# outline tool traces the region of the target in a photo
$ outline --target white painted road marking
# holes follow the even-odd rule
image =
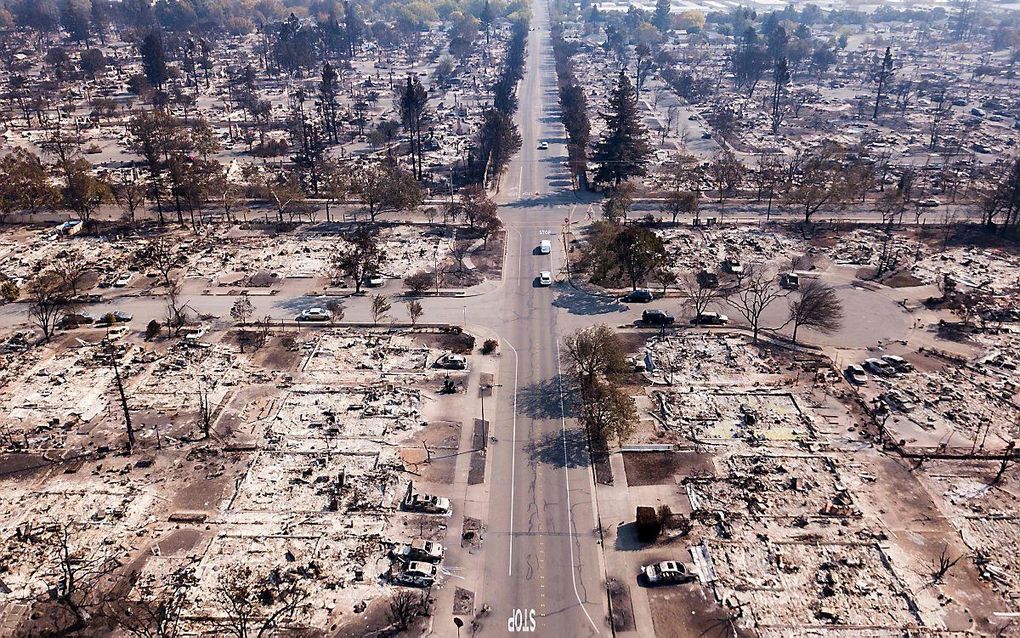
[[[592,619],[580,598],[578,591],[574,566],[573,543],[575,532],[571,512],[571,507],[569,479],[569,467],[567,449],[565,418],[565,411],[563,395],[559,340],[556,339],[557,378],[561,413],[561,428],[563,447],[567,516],[568,522],[568,546],[570,551],[572,584],[576,598],[586,617],[597,635],[600,635],[600,630]]]

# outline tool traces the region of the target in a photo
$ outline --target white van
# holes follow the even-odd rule
[[[541,240],[539,248],[540,254],[551,254],[551,240]]]

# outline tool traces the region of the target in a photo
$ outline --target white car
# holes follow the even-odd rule
[[[438,567],[434,564],[421,561],[411,561],[404,570],[397,574],[396,579],[397,582],[405,585],[424,587],[433,584],[438,574]]]
[[[435,362],[434,367],[452,370],[465,370],[467,367],[467,363],[466,358],[462,355],[449,353],[439,357]]]
[[[125,287],[129,285],[134,276],[135,273],[129,272],[119,276],[113,283],[113,287]]]
[[[385,281],[384,277],[380,275],[376,274],[377,275],[371,275],[365,278],[364,282],[366,286],[371,287],[380,287],[384,285]]]
[[[551,254],[551,240],[542,240],[539,246],[539,250],[540,254]]]
[[[868,383],[868,377],[864,369],[859,365],[854,364],[847,366],[845,373],[848,380],[852,383],[858,385],[862,385]]]
[[[319,307],[314,307],[303,310],[297,317],[297,321],[328,321],[331,315],[327,309]]]
[[[941,205],[940,199],[932,197],[918,201],[917,206],[924,208],[934,208]]]
[[[692,582],[695,578],[694,574],[682,563],[678,561],[664,561],[641,567],[641,573],[647,580],[650,585],[683,583]]]
[[[883,355],[881,358],[895,369],[899,373],[905,373],[912,372],[914,369],[913,365],[898,355]]]
[[[434,562],[441,561],[445,555],[445,550],[442,544],[432,541],[418,539],[409,543],[401,544],[393,550],[393,556],[398,559],[408,561],[419,561]]]
[[[552,277],[550,271],[541,271],[539,275],[538,282],[540,286],[550,286],[552,283]]]
[[[550,147],[549,146],[548,142],[542,141],[538,146],[538,150],[546,150]]]
[[[429,513],[447,514],[451,511],[451,507],[449,499],[444,497],[439,497],[432,495],[420,493],[415,493],[405,500],[405,509],[409,511],[415,511]]]
[[[896,370],[892,365],[883,359],[875,358],[868,358],[863,362],[863,367],[874,374],[879,376],[892,377],[896,376]]]

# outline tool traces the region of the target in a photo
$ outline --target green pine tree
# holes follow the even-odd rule
[[[593,160],[598,166],[594,176],[597,183],[612,183],[615,187],[630,177],[645,175],[651,149],[647,140],[647,132],[640,119],[634,88],[626,74],[621,70],[616,86],[609,97],[609,113],[599,113],[606,122],[606,129],[601,140],[596,145]]]

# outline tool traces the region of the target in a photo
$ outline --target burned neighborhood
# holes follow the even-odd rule
[[[0,0],[0,597],[0,637],[505,636],[811,637],[1020,636],[1020,4],[987,0],[919,0],[890,2],[425,0],[246,2],[239,0]]]

